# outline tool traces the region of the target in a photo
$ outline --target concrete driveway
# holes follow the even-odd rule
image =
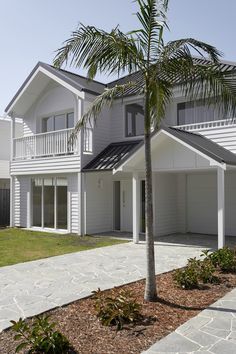
[[[112,246],[75,253],[0,268],[0,331],[10,326],[10,320],[17,320],[21,317],[29,317],[87,296],[99,287],[102,289],[107,289],[144,278],[146,264],[145,245],[143,242],[137,245],[131,243]],[[194,235],[176,235],[161,238],[155,243],[156,267],[157,274],[159,274],[186,265],[186,260],[190,257],[199,256],[203,249],[216,246],[216,238]]]

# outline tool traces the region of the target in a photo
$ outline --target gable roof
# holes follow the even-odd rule
[[[16,100],[24,90],[27,86],[27,85],[33,77],[36,72],[41,69],[53,75],[57,78],[61,80],[75,89],[82,92],[82,91],[96,95],[100,94],[105,90],[106,85],[100,82],[93,80],[89,80],[85,77],[62,69],[58,69],[48,64],[42,62],[38,62],[37,64],[23,83],[5,109],[5,112],[8,112],[11,107]]]
[[[115,169],[119,165],[122,161],[122,163],[136,151],[140,144],[142,145],[142,140],[130,140],[132,141],[127,141],[112,143],[109,145],[99,154],[90,162],[83,168],[83,172],[100,171],[107,171]]]

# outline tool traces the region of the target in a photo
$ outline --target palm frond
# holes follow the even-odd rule
[[[139,6],[139,10],[136,15],[142,27],[141,29],[135,31],[141,46],[146,54],[147,61],[154,61],[158,56],[160,47],[163,45],[163,31],[166,26],[167,28],[166,13],[168,5],[168,0],[136,0]]]
[[[119,74],[127,71],[130,73],[139,69],[144,59],[142,50],[138,45],[132,35],[125,34],[117,27],[110,32],[103,31],[92,26],[85,26],[81,24],[78,30],[72,33],[71,38],[65,41],[63,47],[57,50],[57,53],[54,59],[54,66],[59,67],[68,62],[75,67],[83,67],[88,70],[88,77],[93,79],[98,71],[108,74]]]
[[[111,106],[114,101],[114,99],[118,98],[122,99],[126,92],[128,90],[132,88],[137,88],[138,91],[140,88],[139,84],[136,82],[128,82],[128,83],[121,85],[117,85],[111,88],[104,89],[106,90],[94,100],[91,105],[87,112],[82,116],[81,120],[77,123],[73,132],[71,135],[70,139],[70,143],[74,141],[76,139],[78,131],[79,131],[84,127],[89,126],[87,125],[93,126],[94,123],[95,125],[99,115],[104,107]]]
[[[162,52],[159,59],[163,61],[167,58],[168,60],[180,57],[183,53],[187,53],[190,56],[194,56],[192,55],[196,54],[205,59],[208,59],[214,63],[219,63],[219,59],[222,55],[222,53],[217,49],[213,46],[198,40],[191,38],[183,38],[185,39],[181,39],[173,41],[168,42],[163,48]]]

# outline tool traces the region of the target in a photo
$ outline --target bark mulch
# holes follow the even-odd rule
[[[115,328],[105,327],[101,325],[95,314],[93,306],[94,301],[90,298],[79,300],[62,308],[56,309],[48,312],[51,316],[51,320],[58,323],[58,329],[67,336],[74,349],[73,353],[86,354],[138,354],[147,349],[153,344],[176,329],[179,326],[194,316],[221,297],[236,286],[236,274],[217,274],[220,278],[220,283],[216,284],[208,285],[203,288],[191,290],[184,290],[177,287],[173,281],[172,276],[173,272],[170,272],[157,276],[157,281],[159,297],[159,301],[155,303],[147,303],[143,300],[144,288],[145,282],[142,280],[116,289],[129,289],[135,296],[138,302],[142,304],[142,320],[134,325],[127,326],[121,331],[117,332]],[[13,331],[10,329],[3,332],[0,336],[0,354],[13,354],[16,344],[13,339]]]

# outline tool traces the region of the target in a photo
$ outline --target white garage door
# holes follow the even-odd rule
[[[217,180],[216,173],[212,174],[204,174],[188,175],[187,180],[187,228],[188,232],[196,233],[211,234],[217,234]]]

